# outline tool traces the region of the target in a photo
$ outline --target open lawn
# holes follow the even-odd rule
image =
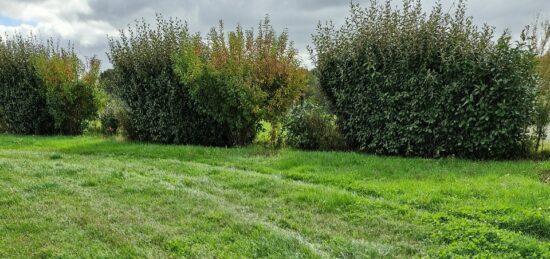
[[[95,137],[27,137],[0,135],[0,257],[151,257],[231,258],[235,257],[310,258],[339,257],[343,258],[449,256],[487,255],[497,257],[550,257],[550,186],[541,181],[545,170],[550,170],[550,162],[511,161],[503,162],[476,162],[450,159],[444,160],[412,159],[374,156],[356,153],[281,151],[273,154],[257,146],[234,149],[136,144]]]

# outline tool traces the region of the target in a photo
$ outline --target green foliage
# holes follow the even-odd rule
[[[533,124],[534,151],[538,152],[547,136],[547,128],[550,121],[550,53],[549,49],[550,45],[550,20],[539,20],[540,16],[533,25],[527,27],[522,33],[522,38],[525,39],[529,46],[537,55],[538,66],[537,68],[539,77],[536,91],[536,95],[534,107]]]
[[[99,79],[100,81],[101,87],[107,95],[111,96],[115,94],[115,86],[114,88],[115,80],[115,76],[116,76],[113,69],[112,68],[104,71],[100,73]]]
[[[246,49],[246,45],[244,33],[239,26],[235,32],[229,33],[227,42],[224,34],[222,24],[218,30],[213,28],[209,35],[207,44],[203,44],[201,38],[195,37],[177,57],[176,66],[176,71],[198,109],[214,120],[219,124],[218,133],[227,132],[229,139],[228,145],[245,145],[250,143],[254,138],[259,127],[260,111],[259,107],[263,94],[258,88],[251,84],[252,70],[247,54],[251,51]]]
[[[510,35],[506,32],[495,43],[492,29],[487,26],[479,28],[474,25],[471,18],[465,16],[465,4],[461,1],[454,15],[445,13],[440,3],[428,14],[423,12],[420,2],[405,0],[403,8],[393,9],[390,0],[382,7],[373,2],[367,10],[352,4],[351,16],[340,30],[336,30],[330,25],[318,27],[318,32],[314,37],[315,57],[320,78],[320,85],[333,105],[345,137],[355,148],[381,154],[393,154],[431,157],[454,156],[472,158],[511,158],[526,153],[536,78],[534,54],[522,44],[512,46]]]
[[[81,134],[85,126],[86,121],[95,117],[97,113],[99,103],[97,91],[100,91],[97,87],[100,63],[98,59],[91,58],[88,71],[84,70],[80,61],[73,52],[68,52],[62,50],[58,52],[49,51],[49,54],[37,56],[35,59],[36,68],[39,75],[46,90],[46,98],[49,114],[53,117],[55,133],[60,134],[74,135]]]
[[[22,134],[50,134],[54,132],[53,123],[53,118],[49,113],[47,105],[46,90],[37,71],[34,62],[34,57],[45,52],[45,47],[33,38],[26,38],[19,35],[12,38],[0,38],[0,108],[7,132]]]
[[[247,34],[246,46],[250,46],[250,50],[252,57],[252,66],[253,80],[252,84],[263,92],[265,96],[263,101],[260,106],[262,110],[262,118],[271,123],[271,145],[276,146],[282,141],[279,137],[279,132],[282,124],[282,120],[288,110],[300,96],[308,84],[308,75],[305,69],[300,67],[300,62],[298,58],[298,52],[290,41],[286,30],[278,35],[272,27],[268,15],[262,23],[261,21],[256,37],[251,30],[245,33]]]
[[[254,29],[243,31],[240,25],[226,36],[221,22],[218,29],[212,28],[208,36],[207,44],[201,44],[200,38],[196,38],[190,48],[181,55],[177,68],[182,80],[190,89],[190,93],[197,105],[205,112],[227,127],[231,133],[234,144],[246,144],[252,141],[259,127],[259,119],[269,121],[272,126],[271,131],[271,143],[279,141],[278,133],[283,115],[300,95],[307,84],[306,72],[300,65],[297,56],[297,51],[288,40],[288,33],[285,31],[278,36],[270,24],[270,20],[267,16],[260,24],[256,37]]]
[[[120,117],[124,111],[124,110],[120,101],[116,99],[111,99],[106,105],[103,110],[100,114],[99,118],[101,123],[101,132],[105,135],[116,135],[121,125]]]
[[[190,95],[199,109],[211,117],[222,126],[220,130],[229,132],[232,145],[241,145],[250,143],[254,138],[259,127],[260,118],[273,124],[271,142],[277,142],[277,132],[283,115],[294,101],[300,96],[307,83],[306,71],[301,68],[297,56],[297,52],[288,40],[288,35],[286,31],[277,36],[267,17],[260,23],[257,37],[253,29],[245,31],[239,26],[226,37],[221,21],[218,29],[212,27],[205,45],[200,37],[195,37],[178,56],[176,71],[180,75],[182,82],[189,90]]]
[[[128,108],[124,102],[115,97],[111,97],[99,115],[100,129],[101,134],[108,136],[117,135],[126,136],[124,137],[132,136],[135,132],[129,117],[128,112]]]
[[[535,150],[537,151],[540,146],[540,142],[546,138],[548,124],[550,123],[550,51],[547,51],[544,55],[539,58],[539,67],[538,71],[540,76],[537,91],[537,96],[535,104],[535,114],[534,118],[535,122],[535,133],[537,138],[536,141]],[[549,31],[550,29],[550,23],[549,25]],[[550,37],[550,33],[548,36]]]
[[[222,126],[198,108],[190,97],[187,87],[181,83],[180,79],[174,70],[175,65],[174,56],[182,52],[192,39],[186,25],[177,20],[165,20],[158,15],[156,27],[152,28],[144,21],[138,23],[125,31],[121,31],[120,39],[110,39],[110,50],[109,57],[113,65],[113,86],[115,95],[123,101],[127,107],[129,121],[132,130],[127,132],[130,139],[163,143],[217,145],[227,145],[229,141],[226,132],[219,130]]]
[[[303,100],[308,100],[316,104],[327,107],[327,108],[330,107],[330,103],[320,86],[318,77],[316,76],[317,70],[315,69],[308,72],[308,84],[303,94],[302,99]]]
[[[7,131],[7,127],[4,117],[4,112],[1,110],[0,111],[0,133],[8,132]],[[1,109],[1,106],[0,108]]]
[[[95,116],[98,108],[97,76],[99,72],[99,61],[94,58],[90,60],[89,70],[85,70],[73,50],[66,50],[62,48],[54,47],[50,40],[46,46],[33,38],[25,38],[20,35],[0,41],[0,89],[2,90],[0,95],[2,116],[8,132],[22,134],[64,134],[73,135],[82,133],[87,121]]]
[[[312,150],[337,150],[345,148],[345,141],[338,129],[336,123],[336,117],[327,110],[327,108],[314,103],[311,99],[307,99],[292,108],[287,116],[285,123],[286,135],[286,141],[288,145],[296,148]]]
[[[306,83],[305,71],[299,66],[296,51],[289,42],[287,32],[276,35],[267,18],[260,25],[257,37],[252,30],[244,31],[239,27],[226,38],[221,25],[219,30],[212,29],[206,42],[199,35],[190,35],[187,26],[176,20],[168,20],[158,17],[156,29],[152,29],[144,22],[139,23],[121,34],[120,40],[111,39],[110,45],[111,49],[110,58],[114,66],[112,73],[114,92],[128,107],[128,114],[135,134],[129,134],[132,139],[165,143],[180,143],[225,146],[249,144],[254,138],[261,119],[279,122],[282,115],[299,96]]]

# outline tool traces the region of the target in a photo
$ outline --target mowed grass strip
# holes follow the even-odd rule
[[[539,176],[550,168],[550,163],[525,161],[478,162],[449,159],[445,160],[411,159],[373,156],[357,153],[282,151],[272,152],[256,146],[234,149],[138,144],[94,137],[24,137],[0,134],[0,257],[150,257],[232,258],[237,257],[305,258],[332,258],[459,256],[480,255],[510,257],[522,256],[543,257],[550,254],[550,188]]]

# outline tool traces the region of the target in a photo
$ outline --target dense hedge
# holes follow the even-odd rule
[[[276,121],[281,118],[291,105],[299,96],[307,80],[306,76],[297,59],[297,51],[290,45],[286,32],[276,35],[268,19],[260,23],[259,33],[255,35],[253,30],[243,31],[240,27],[226,36],[221,25],[219,29],[212,29],[205,41],[199,34],[190,35],[187,26],[177,20],[168,20],[158,17],[156,28],[151,28],[147,23],[142,22],[122,33],[120,39],[111,39],[109,56],[113,64],[114,94],[126,104],[133,132],[128,134],[130,138],[145,141],[166,143],[228,146],[249,144],[254,138],[261,119]]]
[[[222,28],[218,29],[212,29],[205,44],[201,37],[195,37],[176,58],[176,72],[191,98],[195,107],[215,121],[219,126],[218,131],[224,131],[228,133],[228,145],[245,145],[251,143],[254,138],[259,127],[260,114],[258,104],[261,97],[261,91],[249,83],[252,73],[245,52],[245,39],[243,31],[239,27],[237,32],[230,33],[227,41]]]
[[[133,130],[127,134],[129,138],[142,141],[183,144],[223,145],[228,142],[229,137],[224,130],[220,130],[222,126],[210,117],[196,109],[187,91],[174,70],[175,65],[174,56],[181,51],[191,39],[187,26],[178,21],[165,20],[158,16],[156,28],[152,28],[143,21],[130,28],[125,32],[121,32],[120,39],[111,39],[109,57],[113,65],[113,79],[114,93],[127,105],[129,118]]]
[[[20,134],[42,134],[51,133],[53,125],[52,124],[53,119],[48,112],[46,104],[46,90],[43,86],[35,67],[33,58],[42,51],[42,46],[38,46],[34,40],[25,38],[19,36],[13,39],[1,39],[0,46],[0,110],[2,111],[6,129],[8,132]]]
[[[86,121],[96,115],[97,108],[96,97],[96,76],[99,71],[99,62],[95,59],[91,59],[90,69],[86,72],[83,65],[72,50],[54,47],[52,43],[44,44],[31,37],[14,36],[10,38],[0,39],[0,113],[6,132],[21,134],[66,134],[73,135],[82,133],[85,126]]]
[[[533,54],[523,48],[522,43],[512,47],[510,36],[506,33],[495,42],[492,29],[488,27],[479,28],[473,25],[471,18],[466,17],[464,3],[460,3],[454,15],[446,14],[438,4],[429,15],[423,12],[418,2],[406,0],[402,9],[393,9],[389,1],[383,7],[374,3],[365,10],[354,4],[351,9],[351,16],[340,30],[335,30],[331,25],[318,27],[318,33],[314,36],[315,56],[321,86],[334,106],[344,135],[355,148],[381,154],[393,154],[430,157],[453,156],[473,158],[507,158],[519,155],[526,150],[527,133],[533,102],[533,92],[536,83]]]

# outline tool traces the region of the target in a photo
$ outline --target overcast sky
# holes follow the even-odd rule
[[[218,20],[223,19],[227,29],[231,29],[239,22],[244,28],[253,27],[268,13],[276,30],[280,31],[287,28],[295,45],[300,51],[303,62],[307,67],[311,65],[306,47],[311,41],[311,35],[319,21],[331,20],[340,25],[348,13],[350,0],[173,0],[12,0],[0,0],[0,30],[2,34],[17,31],[24,34],[32,32],[43,38],[52,37],[62,40],[72,40],[81,55],[86,56],[98,55],[103,61],[103,67],[110,67],[105,54],[107,50],[107,35],[118,36],[118,29],[124,28],[135,20],[142,17],[152,22],[156,13],[161,13],[166,17],[176,17],[188,22],[192,31],[205,33],[212,26],[217,24]],[[478,24],[487,23],[496,27],[498,34],[508,27],[517,36],[525,24],[531,23],[539,13],[546,16],[550,15],[550,0],[469,0],[468,5],[469,15],[472,15]],[[446,8],[452,8],[454,0],[441,0]],[[421,0],[427,9],[436,1]],[[353,0],[367,7],[368,0]]]

